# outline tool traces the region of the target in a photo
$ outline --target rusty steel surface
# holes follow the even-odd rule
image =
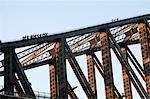
[[[124,92],[126,99],[132,99],[132,95],[131,82],[127,73],[126,74],[126,69],[124,65],[122,67],[122,73],[124,86],[124,90],[125,94]],[[126,46],[122,45],[124,46],[121,46],[121,48],[122,52],[127,60],[128,60],[127,51]]]
[[[36,96],[32,89],[32,87],[24,71],[30,69],[49,64],[49,76],[50,86],[48,86],[50,89],[50,98],[67,99],[69,97],[72,99],[77,99],[78,95],[75,91],[77,87],[72,87],[72,84],[68,80],[66,60],[67,60],[80,84],[88,99],[100,99],[97,84],[101,84],[96,79],[97,76],[95,70],[96,72],[96,68],[104,80],[105,91],[105,95],[106,99],[123,99],[125,96],[125,99],[133,99],[133,89],[130,83],[132,83],[140,97],[143,99],[148,99],[150,96],[150,14],[139,16],[135,17],[108,23],[85,28],[81,29],[58,34],[53,35],[49,35],[32,38],[25,39],[17,41],[0,43],[0,56],[2,57],[0,60],[0,69],[1,67],[0,76],[4,76],[4,88],[0,90],[4,95],[0,95],[2,97],[7,96],[6,98],[11,95],[14,96],[14,90],[17,91],[17,95],[21,97],[22,95],[32,96],[29,98],[36,98]],[[122,78],[124,94],[120,94],[120,89],[116,87],[114,77],[113,67],[112,62],[114,61],[112,55],[112,51],[120,63],[122,70]],[[141,53],[143,65],[139,61],[135,56],[130,49],[129,46],[135,45],[136,44],[141,45]],[[87,75],[84,74],[85,71],[81,69],[81,66],[75,57],[82,55],[86,55],[85,63],[87,68]],[[96,56],[95,52],[100,52],[102,56]],[[145,83],[143,86],[141,79],[139,79],[140,76]],[[98,58],[102,57],[102,61]]]

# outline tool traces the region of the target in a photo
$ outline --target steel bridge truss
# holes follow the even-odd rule
[[[125,99],[131,99],[133,98],[131,85],[132,83],[139,95],[143,99],[148,99],[150,96],[150,14],[145,15],[104,24],[86,28],[58,34],[53,35],[49,35],[44,37],[29,39],[25,39],[18,41],[2,43],[1,42],[0,47],[1,57],[3,57],[0,61],[0,66],[1,70],[0,72],[0,76],[4,76],[4,88],[0,90],[0,91],[5,93],[7,95],[14,95],[15,90],[19,96],[27,96],[32,98],[36,98],[31,85],[24,71],[30,69],[38,67],[44,65],[49,64],[50,89],[50,94],[51,98],[63,98],[67,99],[69,94],[71,99],[77,99],[78,97],[74,91],[75,87],[73,89],[67,78],[66,61],[67,59],[73,71],[85,93],[88,99],[98,99],[98,94],[97,90],[95,69],[97,69],[104,79],[106,99],[121,99],[125,96]],[[111,56],[111,48],[122,66],[122,75],[124,87],[124,95],[120,94],[119,89],[115,86],[114,81],[112,66],[112,62],[113,60]],[[141,65],[136,58],[133,53],[128,46],[135,44],[140,44],[141,48],[143,64]],[[88,80],[84,74],[77,60],[75,56],[86,55],[88,78]],[[102,55],[102,60],[101,62],[94,52],[100,51]],[[145,82],[146,90],[140,80],[135,71],[137,71],[140,76]],[[30,46],[27,48],[22,48],[22,51],[16,49],[26,46]],[[133,69],[132,64],[136,70]]]

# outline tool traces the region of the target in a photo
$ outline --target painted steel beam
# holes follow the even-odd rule
[[[38,67],[49,64],[53,64],[54,63],[54,59],[53,58],[51,59],[45,60],[40,62],[29,64],[31,65],[22,66],[24,70],[26,70]]]
[[[133,84],[137,90],[137,91],[141,97],[143,99],[147,99],[148,97],[148,96],[143,86],[134,72],[132,68],[128,62],[127,61],[123,54],[119,45],[118,45],[110,32],[108,32],[109,36],[109,39],[112,46],[112,48],[117,57],[121,64],[121,65],[125,65],[126,67],[126,71],[128,75],[133,83]]]
[[[53,63],[53,59],[47,59],[49,60],[45,60],[40,62],[34,63],[24,66],[23,67],[24,70],[26,70],[38,67],[44,65],[48,64],[52,64]],[[83,51],[72,53],[76,56],[78,56],[83,55],[89,52],[91,50],[88,49]],[[93,48],[92,50],[95,52],[99,51],[102,49],[100,48]],[[128,44],[126,45],[131,45],[129,44],[133,45],[131,44],[137,44],[133,42],[127,42]],[[1,71],[0,74],[0,76],[3,76],[4,72],[5,71]],[[51,56],[52,55],[54,55],[54,52],[51,53],[50,51]],[[122,43],[119,43],[120,46]],[[139,42],[140,41],[136,42],[139,43]],[[67,60],[67,57],[66,58]]]
[[[126,71],[126,69],[125,65],[122,65],[122,73],[124,86],[125,98],[126,99],[132,99],[133,97],[132,98],[132,93],[131,82]],[[127,57],[128,59],[127,52],[126,44],[122,44],[121,49],[122,52],[126,59],[128,60]]]
[[[57,54],[56,53],[56,58],[55,63],[57,64],[53,64],[56,66],[56,70],[57,80],[56,79],[58,85],[56,93],[58,94],[57,96],[59,97],[66,96],[66,92],[64,88],[67,86],[66,83],[65,83],[63,83],[64,80],[62,79],[64,77],[66,79],[66,74],[64,74],[62,73],[66,73],[65,69],[63,68],[61,68],[65,66],[65,58],[64,43],[60,42],[59,41],[56,45],[55,51]],[[146,70],[145,68],[144,71],[145,69],[147,90],[149,93],[149,82],[150,80],[149,75],[150,67],[149,69],[150,62],[149,58],[150,55],[149,50],[149,34],[147,34],[144,31],[147,31],[147,29],[144,23],[140,21],[139,20],[148,18],[145,16],[144,18],[144,16],[141,18],[137,18],[139,19],[134,22],[139,22],[138,28],[139,26],[139,30],[141,33],[142,34],[139,36],[144,37],[140,39],[142,40],[140,41],[142,46],[141,47],[144,52],[143,59]],[[111,70],[113,68],[109,67],[111,66],[111,61],[109,56],[110,52],[110,47],[109,42],[107,36],[107,32],[105,35],[106,37],[104,37],[106,42],[102,42],[104,48],[101,49],[103,49],[102,51],[103,57],[104,63],[103,61],[104,67],[104,79],[106,83],[111,85],[112,90],[116,90],[114,88],[114,86],[112,86],[113,80],[113,76],[109,74],[111,74]],[[67,32],[66,34],[57,34],[60,36],[54,35],[51,36],[57,37],[49,40],[55,40],[54,41],[58,38],[65,37],[63,38],[70,37],[77,35],[83,34],[87,33],[82,31],[86,31],[86,30],[90,32],[93,31],[98,31],[98,29],[97,30],[93,27],[94,28],[89,27],[89,28],[79,30],[71,31],[72,32]],[[21,66],[21,64],[19,64],[19,60],[18,60],[16,55],[11,55],[11,53],[13,53],[12,49],[11,51],[6,52],[7,55],[5,56],[4,54],[4,60],[8,60],[7,59],[10,54],[9,61],[12,60],[16,62],[11,63],[20,66],[21,70],[17,69],[17,73],[21,71],[22,72],[20,77],[23,76],[21,77],[25,78],[24,72]],[[133,81],[134,78],[134,82],[142,93],[143,94],[145,95],[144,97],[146,97],[146,96],[144,91],[136,77],[136,75],[128,69],[131,74],[131,75],[128,74]],[[70,61],[72,61],[71,65],[72,64],[76,61],[73,54],[72,54],[70,50],[67,49],[68,53],[69,52],[71,53],[67,55],[71,57]],[[117,24],[117,22],[114,23],[106,24],[101,25],[103,26],[101,27],[98,28],[101,29],[103,27],[111,27],[111,24]],[[128,65],[124,57],[121,55],[122,58],[120,59],[123,59],[124,63],[123,65],[126,65],[131,69]],[[11,45],[12,43],[8,46],[13,46],[17,47],[22,46],[23,43],[16,43],[21,45]],[[87,91],[90,95],[94,95],[90,92],[90,88],[87,88],[88,91]],[[43,39],[41,38],[37,38],[39,39],[34,39],[32,40],[38,42],[38,40]],[[147,45],[144,43],[143,42],[145,39],[145,37],[148,43],[147,44]],[[12,74],[11,72],[14,72],[11,65],[11,68],[9,72]],[[82,73],[78,67],[79,71],[77,71],[75,72],[79,72],[79,74],[83,74]],[[44,39],[48,40],[47,38],[52,37],[48,36],[43,38]],[[106,78],[109,77],[110,77],[110,81]],[[83,81],[81,81],[86,83],[86,80]],[[7,65],[10,65],[10,63],[7,63]],[[107,73],[108,69],[107,71],[108,68],[110,71],[108,72]],[[84,77],[80,75],[82,79]],[[143,47],[147,48],[145,49],[143,49]],[[74,64],[77,66],[78,66],[76,63]],[[30,42],[31,45],[33,42]],[[0,45],[2,47],[4,44],[2,44],[2,46]],[[144,34],[144,36],[141,36],[141,35],[143,35]],[[68,80],[65,80],[65,81],[66,82]],[[45,42],[45,41],[46,40],[42,41]],[[7,44],[5,42],[6,46]],[[144,46],[148,46],[148,47],[146,47]],[[71,54],[73,56],[70,56]],[[87,83],[86,87],[88,85]],[[68,33],[68,35],[65,35],[67,34]],[[23,45],[24,46],[27,44]],[[144,58],[146,57],[147,59]],[[11,79],[10,75],[9,76]],[[65,89],[68,90],[67,88]],[[107,87],[106,89],[108,90]],[[112,93],[111,90],[110,92]],[[120,20],[119,22],[121,22]],[[140,29],[141,27],[141,31]],[[103,36],[102,34],[101,36]],[[18,42],[20,42],[19,40]],[[113,42],[112,44],[114,44]],[[62,47],[63,45],[63,49]],[[71,60],[72,58],[73,60]],[[133,71],[132,69],[131,71]],[[61,85],[61,89],[60,87]],[[108,92],[107,90],[106,92]],[[149,19],[149,16],[148,17]],[[128,21],[129,23],[129,20]],[[76,33],[78,34],[75,34]],[[27,41],[28,43],[28,40]],[[61,82],[62,81],[62,84]],[[111,95],[110,96],[111,98]],[[143,34],[142,33],[143,32]],[[146,34],[146,36],[145,35]],[[63,75],[63,77],[62,76]]]
[[[134,78],[134,76],[136,76],[135,74],[132,75],[131,71],[134,73],[133,70],[130,65],[130,67],[128,63],[124,62],[125,61],[125,58],[122,57],[122,56],[120,56],[120,54],[119,55],[120,51],[122,50],[120,49],[120,51],[117,51],[117,49],[116,50],[114,46],[112,48],[119,61],[120,61],[121,64],[123,66],[124,65],[126,66],[126,72],[128,74],[128,76],[132,82],[136,90],[139,94],[142,99],[145,99],[145,97],[146,95],[144,96],[142,91],[138,85],[138,84],[141,85],[141,83],[138,82],[137,84],[136,80],[139,80]],[[119,53],[118,53],[119,52]],[[123,55],[123,54],[122,55]]]
[[[56,80],[56,71],[54,65],[49,65],[49,69],[50,83],[50,97],[53,98],[57,98],[57,88],[56,85],[57,87]]]
[[[129,67],[125,65],[127,64],[123,62],[126,60],[122,58],[124,57],[120,56],[120,53],[119,55],[120,51],[118,54],[117,48],[116,50],[114,46],[112,48],[115,54],[123,67],[124,64],[126,67],[126,72],[128,75],[128,76],[132,82],[134,86],[139,94],[141,98],[145,99],[145,97],[142,92],[139,86],[138,87],[138,83],[137,83],[135,78],[134,80],[134,78],[130,72],[131,71],[132,71],[131,67],[129,65]],[[119,50],[121,51],[121,49]],[[122,55],[123,55],[123,54],[122,53]]]
[[[87,68],[88,72],[88,79],[90,86],[92,90],[95,95],[95,98],[97,98],[97,93],[96,80],[95,69],[93,57],[93,51],[90,51],[90,52],[86,54],[87,66],[88,70]]]
[[[97,68],[97,69],[103,78],[104,78],[104,74],[103,67],[101,63],[95,54],[93,54],[93,57],[95,65]],[[115,85],[114,86],[115,99],[119,99],[118,98],[120,99],[122,97]]]
[[[140,41],[142,54],[143,62],[144,69],[145,75],[145,79],[147,91],[147,92],[150,97],[150,32],[147,30],[150,29],[147,22],[143,20],[144,21],[139,21],[138,24],[138,29],[140,36]]]
[[[17,59],[17,55],[14,50],[13,55],[13,60],[14,58],[13,64],[15,68],[15,72],[17,73],[18,78],[20,81],[24,90],[26,95],[28,95],[33,98],[35,98],[35,96],[33,90],[32,90],[30,82],[29,82],[27,77],[22,67],[21,62],[20,64],[18,57]]]
[[[68,61],[70,64],[76,76],[79,81],[79,82],[81,85],[88,98],[95,99],[95,96],[87,80],[80,67],[78,63],[75,58],[76,57],[72,54],[71,50],[67,44],[68,43],[65,43],[65,47],[67,58],[68,56]]]
[[[47,49],[53,45],[51,44],[46,44],[46,45],[36,50],[29,54],[26,58],[21,61],[21,64],[25,64],[32,60],[42,53]]]
[[[143,81],[145,77],[144,70],[140,64],[137,60],[136,58],[128,47],[127,48],[127,54],[130,60],[134,66],[135,68],[141,76],[143,79]]]
[[[65,52],[65,48],[64,41],[65,43],[64,39],[61,39],[58,43],[57,41],[54,47],[55,51],[55,60],[54,64],[56,71],[55,69],[56,75],[56,82],[57,86],[56,84],[57,92],[57,98],[63,98],[67,99],[68,98],[67,91],[68,91],[67,86],[67,78],[66,65]]]
[[[15,77],[15,73],[13,64],[14,58],[13,56],[14,48],[10,48],[12,47],[3,49],[4,55],[4,90],[5,94],[12,95],[14,94],[14,82],[13,81]]]
[[[49,59],[41,62],[35,63],[29,64],[31,65],[22,66],[24,71],[25,70],[26,70],[38,67],[49,64],[54,64],[54,60],[53,59]],[[0,71],[0,76],[4,76],[4,71]]]
[[[110,50],[110,45],[108,40],[109,40],[107,33],[104,31],[105,32],[100,32],[100,36],[102,47],[101,49],[102,53],[103,68],[105,69],[103,69],[104,73],[104,79],[105,87],[106,99],[113,99],[115,98],[114,91],[114,86],[113,73],[112,68],[111,57],[110,53],[111,55]]]
[[[104,70],[103,66],[95,54],[93,56],[95,66],[96,66],[99,72],[102,76],[103,77],[104,77],[104,73],[103,68]]]
[[[16,90],[18,95],[20,96],[20,95],[24,95],[25,96],[23,89],[22,88],[20,85],[16,77],[16,75],[14,75],[14,77],[12,81],[13,82],[12,84],[13,84],[13,91],[15,87]],[[4,73],[2,73],[5,78]],[[4,62],[1,63],[4,65]],[[5,88],[2,89],[2,91],[4,91],[3,89]],[[14,73],[14,70],[13,70]],[[4,72],[4,71],[3,71]],[[5,82],[4,83],[5,83]],[[4,84],[5,85],[5,84]]]
[[[4,90],[5,94],[14,95],[14,88],[16,88],[16,90],[20,92],[19,93],[24,94],[23,90],[18,82],[17,77],[16,79],[15,74],[16,72],[22,84],[27,95],[32,95],[32,97],[34,97],[34,93],[33,93],[32,89],[28,88],[30,89],[28,90],[27,91],[28,87],[24,85],[27,83],[26,80],[28,78],[23,78],[25,77],[25,73],[24,75],[23,70],[21,72],[21,65],[20,67],[17,65],[20,65],[16,55],[15,53],[15,49],[13,48],[5,48],[4,51]],[[23,79],[25,80],[22,80]]]
[[[107,27],[108,28],[110,28],[123,25],[125,24],[132,23],[136,22],[143,19],[150,19],[150,14],[146,14],[148,15],[144,15],[135,17],[122,20],[117,21],[115,22],[107,23],[99,25],[94,26],[81,29],[77,30],[69,31],[70,32],[65,32],[60,34],[50,35],[46,37],[36,38],[35,39],[23,40],[11,42],[1,43],[0,45],[0,49],[5,47],[9,47],[12,46],[16,48],[19,47],[27,46],[31,45],[44,43],[47,42],[53,42],[57,39],[61,38],[65,38],[74,37],[74,36],[86,34],[92,32],[99,32],[100,29],[103,29]]]

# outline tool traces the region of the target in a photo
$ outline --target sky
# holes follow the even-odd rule
[[[0,40],[3,42],[13,41],[22,39],[22,36],[27,35],[45,33],[54,34],[61,33],[67,31],[83,28],[88,26],[92,26],[108,22],[111,22],[111,20],[116,18],[123,19],[140,15],[150,14],[150,1],[148,0],[91,0],[0,0]],[[32,84],[33,89],[36,91],[45,92],[49,93],[49,81],[48,66],[43,66],[41,67],[25,71],[29,80]],[[113,63],[113,71],[115,72],[114,76],[115,84],[121,93],[123,93],[122,80],[121,67],[113,52],[112,51]],[[69,81],[72,86],[79,86],[75,90],[78,97],[82,99],[86,99],[85,94],[82,89],[73,72],[67,62],[68,78]],[[96,69],[98,95],[99,99],[105,99],[104,84],[103,79]],[[130,46],[130,47],[142,65],[141,59],[141,55],[140,46],[138,45]],[[82,69],[86,71],[84,73],[87,77],[86,66],[85,55],[78,57],[76,57]],[[133,87],[135,99],[140,99],[137,93]],[[3,83],[2,79],[1,77],[0,82],[1,85]],[[100,58],[100,53],[95,54]],[[134,50],[136,46],[138,49]]]

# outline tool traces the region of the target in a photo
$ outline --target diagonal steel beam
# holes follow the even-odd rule
[[[145,97],[142,92],[138,85],[138,83],[136,83],[136,81],[130,72],[131,71],[131,67],[125,67],[126,68],[126,72],[128,75],[128,76],[132,82],[134,86],[139,94],[141,98],[145,99]],[[127,66],[126,65],[124,62],[123,60],[122,62],[122,58],[118,52],[115,48],[113,45],[112,48],[115,54],[123,67],[123,65]]]
[[[103,67],[101,63],[95,54],[93,54],[93,56],[94,62],[99,72],[102,76],[104,79],[104,76]],[[121,95],[115,85],[114,84],[114,89],[115,97],[120,98],[121,98]]]
[[[19,82],[18,83],[18,79],[17,79],[15,74],[14,82],[14,86],[18,95],[21,96],[25,96],[25,94]]]
[[[96,97],[95,96],[93,92],[92,93],[92,89],[91,89],[89,84],[81,69],[79,65],[71,51],[71,50],[67,44],[66,42],[65,45],[66,54],[68,58],[68,60],[75,74],[81,85],[87,96],[87,97],[92,99]]]
[[[150,32],[147,30],[150,29],[147,21],[146,20],[142,20],[138,22],[138,29],[140,36],[140,40],[142,55],[144,69],[145,77],[146,86],[149,97],[150,95]]]
[[[143,79],[143,81],[145,76],[144,71],[142,67],[137,60],[129,48],[127,46],[127,54],[130,60],[136,69]]]
[[[18,95],[20,96],[24,95],[25,97],[25,94],[22,88],[19,83],[17,77],[16,79],[16,75],[15,75],[12,81],[14,81],[12,83],[14,88],[13,89],[15,88],[17,92]],[[0,73],[3,74],[0,76],[4,76],[4,72]],[[4,90],[5,89],[1,90],[4,91]],[[4,61],[3,64],[4,66]]]
[[[130,80],[135,80],[135,81],[137,85],[140,89],[140,91],[142,94],[139,93],[139,95],[145,99],[146,98],[148,98],[148,96],[145,90],[140,82],[138,78],[134,72],[130,65],[125,58],[122,52],[120,47],[119,46],[116,42],[112,35],[109,31],[108,29],[108,31],[109,39],[112,46],[112,48],[116,55],[121,64],[126,66],[126,68],[128,75],[129,75],[133,78]]]
[[[33,90],[32,90],[30,82],[29,82],[27,77],[22,67],[21,63],[20,63],[16,53],[15,54],[15,50],[13,53],[13,57],[14,59],[13,63],[15,66],[15,72],[16,72],[19,79],[24,89],[25,93],[26,94],[34,98],[35,98],[35,96]]]

